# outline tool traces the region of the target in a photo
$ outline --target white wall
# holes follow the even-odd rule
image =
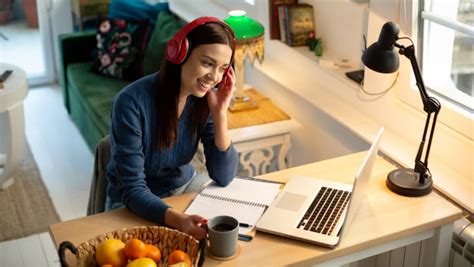
[[[289,152],[292,157],[292,165],[296,166],[339,156],[368,149],[369,145],[345,127],[303,98],[296,95],[283,86],[279,84],[262,72],[248,66],[245,71],[246,75],[246,82],[251,85],[267,96],[283,110],[298,121],[303,127],[292,133],[292,147]]]
[[[52,39],[55,62],[54,70],[56,74],[57,80],[59,76],[59,67],[60,63],[59,61],[58,38],[57,40],[59,34],[73,32],[72,13],[72,0],[42,0],[45,1],[50,1],[51,5],[51,8],[49,12],[49,16],[51,21],[51,30],[53,38]]]
[[[369,145],[363,140],[318,107],[308,102],[308,99],[296,95],[263,72],[246,65],[245,76],[246,83],[250,84],[267,96],[275,103],[291,116],[300,122],[304,126],[292,135],[293,146],[290,152],[295,166],[339,156],[368,149]],[[364,45],[362,36],[367,28],[367,6],[346,1],[308,0],[300,0],[299,3],[307,3],[313,6],[315,13],[316,36],[323,39],[324,57],[349,59],[354,62],[359,60]],[[256,19],[264,25],[265,29],[269,30],[268,1],[257,1],[257,8],[249,10],[248,15]],[[298,68],[298,61],[291,57],[281,55],[279,51],[267,46],[266,57],[278,57],[285,64],[293,64],[296,72]],[[269,34],[267,30],[266,37],[268,42]],[[281,58],[288,58],[287,63]]]
[[[354,61],[360,61],[361,52],[364,48],[363,35],[366,35],[368,12],[367,5],[362,4],[358,4],[348,1],[335,0],[331,1],[325,0],[299,0],[299,3],[306,3],[312,5],[314,9],[316,37],[322,37],[325,56],[347,59]]]

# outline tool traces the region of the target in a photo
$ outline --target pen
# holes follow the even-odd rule
[[[253,177],[243,176],[236,176],[236,178],[238,178],[243,179],[256,181],[270,183],[274,183],[283,185],[286,183],[280,182],[269,180],[262,179]]]
[[[239,234],[238,237],[239,240],[248,242],[252,240],[253,238],[252,236],[243,234]]]
[[[252,226],[246,223],[239,223],[240,228],[241,227],[245,227],[248,228]]]

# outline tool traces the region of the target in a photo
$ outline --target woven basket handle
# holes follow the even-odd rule
[[[77,252],[77,249],[71,242],[67,241],[63,241],[60,245],[58,251],[60,262],[62,267],[67,267],[68,265],[66,261],[65,254],[66,249],[68,249],[74,254],[78,253]]]
[[[197,264],[198,267],[202,267],[204,263],[206,255],[207,244],[208,240],[207,238],[204,238],[199,241],[200,258]]]

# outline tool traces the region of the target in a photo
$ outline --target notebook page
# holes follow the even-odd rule
[[[246,204],[231,202],[223,200],[210,198],[202,195],[198,195],[191,204],[185,212],[185,213],[190,214],[198,214],[206,218],[211,219],[217,216],[224,215],[231,216],[235,218],[241,223],[245,223],[254,226],[265,210],[265,207],[251,206],[246,205]],[[239,233],[244,234],[253,229],[253,227],[248,228],[243,227],[239,228]]]
[[[270,205],[273,200],[277,195],[279,191],[280,184],[235,178],[227,187],[222,187],[218,186],[214,183],[205,188],[193,201],[184,213],[191,214],[198,214],[209,219],[221,215],[225,215],[234,217],[241,223],[246,223],[252,227],[239,227],[239,233],[244,234],[248,234],[255,226],[258,220],[262,215],[266,207]]]
[[[261,204],[262,205],[269,206],[277,195],[279,191],[281,184],[277,183],[264,182],[260,181],[236,177],[227,187],[221,187],[217,185],[213,182],[202,191],[203,193],[221,197]]]

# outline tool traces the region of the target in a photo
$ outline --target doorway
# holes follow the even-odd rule
[[[18,66],[27,73],[29,85],[34,86],[51,83],[55,80],[54,73],[54,62],[52,50],[51,25],[50,20],[50,1],[44,0],[0,0],[0,61]]]

